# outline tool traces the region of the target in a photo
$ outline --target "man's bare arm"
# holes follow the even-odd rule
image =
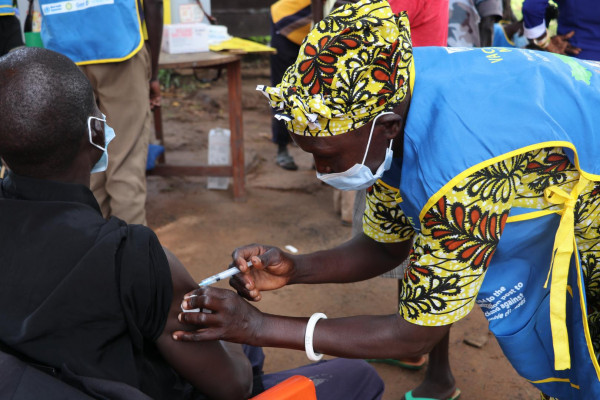
[[[186,343],[173,341],[171,336],[172,332],[180,330],[194,330],[195,328],[178,322],[177,316],[181,311],[180,305],[185,293],[197,288],[197,284],[177,258],[165,248],[166,255],[170,265],[173,285],[173,298],[165,328],[156,343],[159,350],[167,362],[182,376],[201,392],[210,398],[217,399],[228,399],[237,400],[249,397],[252,389],[252,372],[250,363],[243,353],[240,344],[226,343],[214,340],[202,343]]]

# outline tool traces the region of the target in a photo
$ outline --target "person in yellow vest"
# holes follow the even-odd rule
[[[11,50],[24,45],[19,21],[16,15],[16,6],[12,0],[0,0],[0,56],[3,56]]]
[[[162,31],[162,0],[102,0],[91,2],[65,2],[53,0],[39,0],[43,20],[41,34],[44,47],[64,54],[77,64],[92,83],[99,108],[107,117],[107,122],[115,129],[116,137],[108,149],[109,162],[106,170],[92,175],[91,187],[105,217],[116,216],[129,223],[145,224],[146,179],[145,172],[151,125],[151,106],[160,104],[160,89],[158,81],[158,61]]]

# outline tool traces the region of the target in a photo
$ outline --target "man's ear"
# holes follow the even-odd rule
[[[105,140],[104,123],[100,120],[93,118],[90,121],[91,139],[93,143],[103,148],[105,147]]]
[[[385,117],[387,117],[386,119],[380,122],[378,120],[378,125],[380,125],[385,129],[383,133],[387,139],[394,139],[399,136],[402,132],[403,121],[401,116],[394,114],[390,114],[381,117],[382,120]]]

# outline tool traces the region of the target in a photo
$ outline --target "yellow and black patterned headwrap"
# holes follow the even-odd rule
[[[405,13],[394,15],[386,0],[363,0],[354,4],[348,4],[335,10],[326,18],[317,24],[302,43],[297,60],[286,72],[280,84],[275,87],[258,86],[258,90],[262,90],[275,110],[277,118],[285,121],[289,131],[299,135],[322,136],[338,135],[357,129],[372,120],[381,112],[390,111],[405,98],[409,85],[409,71],[412,67],[412,49],[408,19]]]

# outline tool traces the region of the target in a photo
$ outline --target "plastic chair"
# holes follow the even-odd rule
[[[298,374],[287,379],[256,396],[248,400],[317,400],[315,387],[313,381],[306,377]]]

